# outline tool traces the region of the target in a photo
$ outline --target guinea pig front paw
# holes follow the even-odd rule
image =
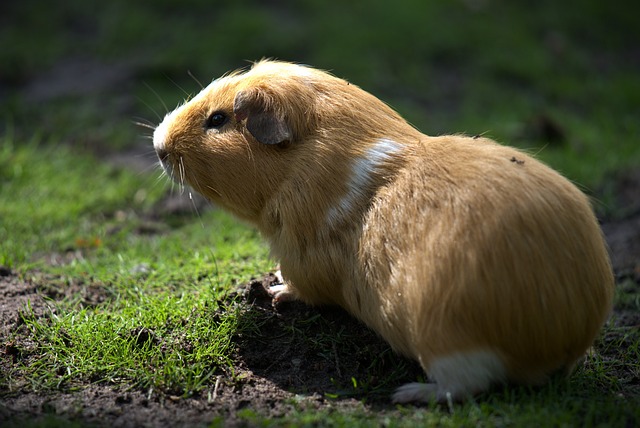
[[[281,303],[293,301],[297,300],[296,294],[285,284],[277,284],[269,287],[268,293],[272,295],[274,306]]]

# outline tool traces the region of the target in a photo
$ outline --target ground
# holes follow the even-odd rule
[[[0,419],[18,427],[23,419],[61,418],[102,426],[189,426],[204,425],[218,418],[231,425],[238,413],[247,407],[264,415],[283,416],[295,405],[296,409],[334,408],[371,410],[377,408],[393,409],[388,403],[388,397],[376,392],[376,379],[368,379],[370,391],[365,403],[362,396],[349,397],[349,386],[332,383],[332,378],[344,378],[343,374],[348,373],[355,379],[367,379],[368,368],[373,364],[386,365],[392,371],[400,364],[407,379],[397,378],[398,384],[415,378],[421,372],[418,366],[393,354],[388,347],[369,330],[337,308],[311,308],[299,303],[292,303],[275,308],[265,290],[275,279],[274,275],[268,274],[239,288],[235,298],[251,304],[250,316],[259,317],[260,330],[237,338],[235,354],[237,381],[231,382],[219,375],[208,393],[188,398],[150,394],[145,391],[98,384],[81,385],[75,390],[55,391],[46,393],[24,390],[3,398],[0,404]],[[3,346],[1,364],[4,369],[20,360],[18,349],[28,347],[28,343],[18,344],[14,341],[30,341],[29,334],[7,341],[9,331],[22,331],[20,315],[29,303],[37,315],[44,316],[49,299],[59,299],[81,292],[81,298],[88,304],[96,304],[105,299],[102,288],[81,287],[73,284],[62,291],[54,287],[49,290],[40,290],[7,268],[0,268],[0,319],[5,320],[0,327],[0,342]],[[640,288],[640,204],[635,196],[640,193],[640,171],[632,171],[617,177],[614,191],[620,205],[629,208],[625,214],[616,218],[604,219],[602,226],[611,250],[611,258],[618,280]],[[353,348],[349,350],[335,350],[335,342],[327,341],[325,355],[318,355],[316,346],[310,346],[309,337],[326,338],[333,334],[347,335],[352,338]],[[627,326],[640,326],[640,313],[617,313],[617,323]],[[302,319],[313,319],[308,328],[317,329],[296,335],[292,328],[293,322]],[[176,201],[166,200],[158,209],[165,209]]]
[[[367,369],[373,364],[386,365],[390,372],[400,366],[408,368],[409,381],[421,372],[417,364],[397,356],[372,332],[338,308],[311,308],[299,303],[288,303],[275,308],[265,288],[275,281],[275,276],[269,273],[261,280],[255,280],[238,289],[236,298],[253,305],[248,315],[259,319],[260,330],[237,338],[237,348],[234,356],[237,381],[232,382],[219,376],[207,394],[189,398],[149,394],[145,391],[96,384],[82,385],[77,391],[31,392],[26,390],[4,397],[0,403],[0,420],[20,426],[22,418],[30,420],[55,416],[99,426],[194,426],[207,424],[217,417],[224,419],[226,424],[232,424],[238,411],[248,407],[264,416],[283,416],[295,406],[297,410],[323,408],[365,409],[360,397],[351,397],[345,386],[332,383],[332,378],[345,375],[370,382],[371,393],[366,406],[384,405],[389,397],[376,392],[376,379],[367,379]],[[62,298],[79,292],[81,287],[68,286],[63,294],[51,290],[42,292],[7,269],[0,270],[0,316],[5,321],[0,330],[0,343],[4,344],[2,363],[3,370],[21,360],[18,349],[28,347],[29,333],[21,327],[20,315],[28,301],[37,316],[44,316],[48,299]],[[352,337],[353,349],[337,350],[329,344],[325,355],[318,355],[307,337],[314,336],[321,340],[333,334]],[[104,297],[101,288],[83,289],[82,299],[88,303],[101,301]],[[291,328],[294,321],[310,318],[309,331],[296,335]],[[25,335],[8,341],[8,332],[17,330]],[[340,396],[339,400],[332,399],[328,391]]]

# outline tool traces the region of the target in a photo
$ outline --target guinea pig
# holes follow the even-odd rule
[[[494,384],[542,385],[554,372],[569,373],[591,345],[610,312],[615,284],[605,242],[587,197],[564,177],[529,155],[486,138],[451,135],[433,137],[421,133],[383,102],[355,85],[315,68],[264,59],[245,71],[233,72],[216,80],[183,105],[168,113],[153,135],[154,148],[168,176],[189,185],[222,208],[255,225],[268,242],[273,255],[279,260],[285,286],[273,295],[276,300],[298,299],[311,305],[338,304],[383,337],[396,352],[418,360],[431,383],[410,383],[400,387],[392,397],[395,402],[462,400],[489,389]]]

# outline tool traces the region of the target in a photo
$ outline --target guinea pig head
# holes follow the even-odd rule
[[[271,68],[257,72],[255,67],[246,73],[235,73],[216,80],[192,99],[168,114],[153,133],[154,148],[167,175],[182,185],[186,183],[211,200],[244,219],[255,222],[267,200],[273,196],[282,180],[286,178],[290,166],[295,163],[299,145],[314,129],[314,98],[311,86],[305,84],[299,76],[292,75],[289,66],[280,70]]]

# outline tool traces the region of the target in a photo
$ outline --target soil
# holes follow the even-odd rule
[[[275,276],[268,274],[238,290],[237,297],[252,305],[247,315],[258,318],[259,330],[236,337],[235,376],[221,375],[212,380],[206,393],[186,398],[169,394],[152,393],[122,385],[90,383],[52,392],[33,392],[26,385],[13,392],[0,391],[0,426],[20,426],[26,421],[50,420],[75,421],[83,425],[120,427],[139,426],[206,426],[217,418],[230,426],[240,423],[238,415],[245,410],[252,410],[264,416],[280,416],[297,409],[361,409],[366,412],[383,411],[391,414],[395,411],[387,397],[392,387],[414,379],[422,373],[418,365],[397,356],[370,330],[337,308],[312,308],[296,302],[274,308],[265,288],[275,281]],[[102,286],[70,283],[67,287],[42,288],[36,282],[0,265],[0,369],[5,373],[21,361],[23,352],[35,346],[21,321],[21,315],[28,303],[36,316],[45,317],[56,310],[52,302],[69,296],[80,297],[84,305],[96,305],[108,298]],[[640,198],[640,169],[620,173],[609,192],[615,195],[617,206],[625,208],[620,216],[602,219],[602,227],[610,247],[613,266],[619,281],[640,286]],[[38,80],[25,90],[30,98],[39,101],[70,91],[91,69],[91,64],[72,62],[63,69],[51,72],[66,76],[52,95],[51,83],[46,91],[38,90]],[[157,206],[157,218],[167,213],[193,212],[193,201],[169,197]],[[130,164],[130,158],[141,159],[137,149],[133,156],[114,155],[106,158],[123,167],[148,170],[148,165]],[[397,370],[396,385],[386,385],[368,374]],[[629,326],[640,326],[640,313],[620,313],[617,322]],[[109,81],[120,82],[129,74],[129,68],[123,65],[107,76]],[[347,349],[337,347],[331,336],[337,334],[349,337]],[[53,264],[77,257],[74,253],[49,255]],[[354,393],[352,378],[367,381],[366,387]],[[295,328],[307,328],[306,334],[295,334]]]

